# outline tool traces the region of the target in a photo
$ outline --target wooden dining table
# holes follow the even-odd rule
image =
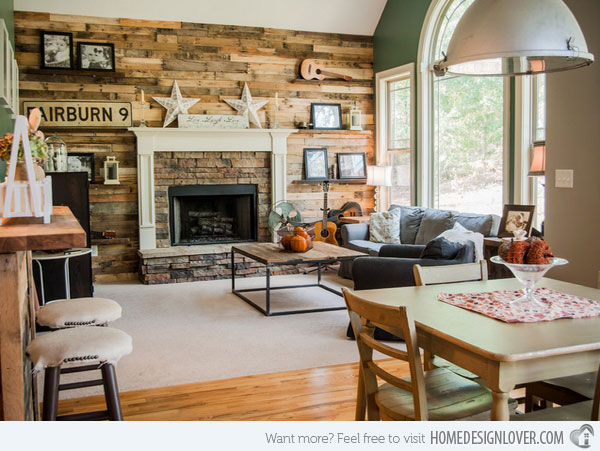
[[[600,316],[580,319],[566,319],[528,323],[506,323],[469,310],[454,306],[438,300],[438,293],[473,293],[500,290],[517,290],[523,287],[515,278],[484,281],[423,286],[367,290],[362,290],[355,292],[367,300],[387,305],[407,306],[416,324],[419,346],[433,355],[437,355],[481,377],[492,392],[493,403],[491,413],[491,420],[509,420],[509,393],[518,384],[578,374],[597,370],[600,360]],[[600,302],[600,290],[557,280],[544,278],[536,285]],[[357,419],[361,415],[357,406]],[[362,402],[359,395],[359,407]]]

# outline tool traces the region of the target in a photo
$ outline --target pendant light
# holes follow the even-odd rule
[[[593,54],[589,53],[584,36],[574,16],[562,0],[475,0],[460,20],[451,39],[444,59],[435,64],[434,70],[437,75],[443,75],[447,72],[462,75],[488,76],[517,75],[562,71],[590,65],[594,60]]]

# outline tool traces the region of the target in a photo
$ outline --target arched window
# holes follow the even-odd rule
[[[422,31],[419,49],[419,118],[419,148],[417,160],[418,173],[417,182],[418,204],[439,208],[478,213],[492,213],[501,214],[503,203],[507,200],[508,172],[505,168],[509,153],[505,144],[505,81],[503,77],[471,77],[448,75],[441,77],[434,75],[432,65],[443,57],[457,24],[464,13],[474,0],[433,0]]]

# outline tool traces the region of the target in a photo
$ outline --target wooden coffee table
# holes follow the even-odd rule
[[[345,304],[337,307],[329,307],[271,312],[271,290],[292,289],[307,287],[320,287],[341,297],[343,296],[341,292],[321,283],[321,273],[322,265],[343,261],[352,260],[357,257],[367,256],[367,254],[322,242],[314,242],[312,250],[302,253],[297,253],[285,251],[278,245],[273,243],[250,243],[233,246],[231,252],[232,280],[232,292],[253,307],[267,316],[272,316],[329,311],[345,309]],[[309,284],[271,287],[271,268],[278,266],[300,264],[317,264],[317,283]],[[266,288],[255,288],[236,290],[235,285],[235,253],[245,256],[266,266]],[[266,309],[260,306],[243,294],[245,292],[266,291]]]

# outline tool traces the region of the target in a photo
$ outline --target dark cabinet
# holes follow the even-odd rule
[[[53,206],[68,206],[85,231],[87,240],[86,248],[91,246],[90,229],[89,198],[89,185],[87,172],[66,172],[62,173],[47,173],[52,179]],[[91,254],[70,258],[69,264],[70,284],[70,298],[85,297],[93,296],[92,261]],[[65,286],[64,259],[42,261],[44,285],[44,293],[46,302],[52,300],[65,298]],[[38,265],[34,262],[33,267],[38,296],[41,300],[40,282]]]

